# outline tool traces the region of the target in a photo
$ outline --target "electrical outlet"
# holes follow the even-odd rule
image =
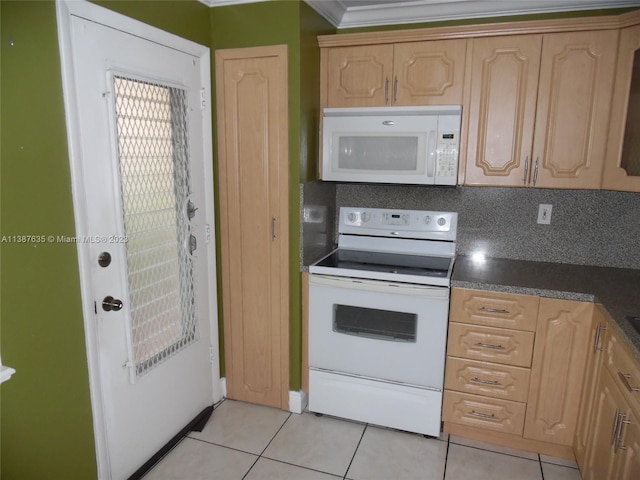
[[[538,224],[550,224],[551,222],[552,208],[552,204],[540,204],[539,207],[537,221]]]

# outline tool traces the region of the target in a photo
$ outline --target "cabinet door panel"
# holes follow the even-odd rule
[[[617,460],[617,473],[614,478],[622,480],[636,480],[640,474],[640,425],[638,415],[634,415],[634,412],[628,411],[620,432],[620,450],[618,450],[620,456]]]
[[[288,127],[287,46],[274,46],[223,50],[216,51],[216,78],[219,156],[222,285],[224,316],[224,336],[227,390],[229,398],[281,408],[288,404],[289,357],[288,353],[289,336],[287,308],[289,286],[288,253]],[[278,237],[271,237],[274,219],[279,226]]]
[[[327,63],[327,87],[328,107],[334,107],[384,106],[390,103],[390,95],[393,55],[393,45],[376,45],[370,46],[341,47],[329,49]]]
[[[613,376],[614,381],[631,407],[637,411],[640,411],[640,391],[636,390],[640,385],[640,368],[632,356],[625,347],[622,340],[619,335],[612,332],[608,339],[606,350],[606,364]]]
[[[594,402],[595,404],[595,389],[598,380],[600,369],[603,364],[603,348],[606,343],[607,329],[607,324],[602,310],[603,306],[597,305],[594,309],[593,321],[588,348],[588,357],[581,397],[581,401],[574,443],[574,450],[577,462],[580,467],[584,468],[586,460],[587,447],[589,443],[591,434],[591,427],[595,413]]]
[[[412,42],[394,45],[394,100],[396,105],[462,105],[462,95],[466,46],[466,40],[448,40],[442,41]]]
[[[528,180],[528,174],[525,170],[525,160],[531,154],[542,37],[538,35],[483,38],[472,40],[472,78],[469,111],[469,127],[466,174],[465,183],[469,185],[525,186]]]
[[[571,446],[573,442],[583,381],[593,313],[593,303],[541,298],[536,341],[532,365],[530,390],[525,427],[525,438],[551,442]]]
[[[608,189],[640,192],[640,25],[621,29],[614,90],[612,102],[611,119],[602,187]]]
[[[610,103],[613,87],[618,32],[612,31],[569,33],[549,34],[544,36],[540,74],[533,155],[534,162],[539,161],[537,173],[534,166],[533,186],[555,188],[600,188],[609,121]]]
[[[614,427],[616,423],[616,414],[623,403],[623,400],[612,379],[610,374],[606,368],[602,368],[596,392],[596,398],[594,406],[595,414],[590,438],[591,442],[588,449],[586,468],[581,470],[584,480],[598,480],[620,478],[613,475],[616,458],[614,451]]]

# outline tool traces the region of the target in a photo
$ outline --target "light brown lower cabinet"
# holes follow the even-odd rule
[[[608,332],[606,318],[601,305],[597,305],[594,309],[593,325],[591,332],[589,348],[582,393],[576,433],[574,440],[574,451],[578,464],[584,464],[586,460],[587,450],[590,440],[590,428],[593,421],[593,415],[595,411],[593,407],[595,400],[595,392],[604,356],[604,347],[606,344]]]
[[[584,377],[594,304],[587,302],[542,298],[540,302],[533,358],[531,369],[531,380],[527,406],[524,433],[525,438],[549,442],[572,447],[578,418],[578,410]]]
[[[573,445],[590,341],[594,303],[476,290],[454,288],[452,292],[443,414],[445,432],[531,451],[569,458],[573,458]],[[502,329],[496,325],[509,325]]]
[[[585,391],[581,405],[578,433],[575,444],[576,457],[584,480],[636,480],[640,477],[640,366],[622,343],[613,326],[605,321],[607,336],[605,343],[601,333],[599,339],[605,347],[595,360],[596,370],[592,377],[598,380],[592,392]]]

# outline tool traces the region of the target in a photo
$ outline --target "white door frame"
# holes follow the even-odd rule
[[[212,149],[210,49],[206,47],[161,30],[86,1],[72,0],[56,0],[56,6],[65,111],[76,233],[77,237],[89,235],[87,224],[88,214],[84,200],[90,192],[86,192],[83,185],[83,164],[81,155],[78,104],[75,97],[74,67],[71,46],[71,16],[79,17],[102,24],[198,57],[201,62],[201,83],[206,86],[203,93],[204,111],[203,120],[203,143],[206,192],[205,224],[215,225],[213,209],[214,201]],[[93,297],[91,291],[91,279],[87,262],[89,244],[77,242],[77,246],[89,379],[98,472],[98,478],[110,479],[110,472],[105,423],[103,392],[98,359],[98,346]],[[213,384],[212,401],[218,402],[222,397],[219,362],[217,304],[216,294],[212,294],[208,299],[211,339],[210,337]],[[215,260],[215,240],[204,245],[208,258]],[[217,291],[215,269],[209,269],[209,283],[213,292]]]

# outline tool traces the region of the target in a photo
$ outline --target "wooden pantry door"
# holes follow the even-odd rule
[[[288,104],[287,45],[220,50],[216,51],[216,86],[222,283],[224,327],[225,367],[228,398],[288,409],[289,369],[289,308],[288,215]]]

